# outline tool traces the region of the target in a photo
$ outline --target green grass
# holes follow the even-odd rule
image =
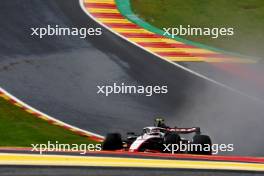
[[[28,113],[22,110],[18,107],[11,104],[2,98],[0,96],[0,146],[8,146],[31,147],[31,144],[47,144],[48,140],[53,142],[57,141],[62,144],[85,144],[96,143],[93,141],[89,140],[85,137],[82,137],[60,127],[48,124],[46,121],[39,119]]]
[[[185,26],[190,25],[194,27],[230,27],[234,28],[235,34],[234,36],[221,36],[217,39],[213,39],[207,36],[187,36],[181,37],[186,39],[229,51],[251,56],[264,58],[264,49],[263,45],[264,37],[264,1],[262,0],[207,0],[184,0],[186,1],[178,0],[131,0],[132,8],[135,14],[136,14],[141,18],[153,25],[162,29],[164,27],[177,27],[181,25]]]

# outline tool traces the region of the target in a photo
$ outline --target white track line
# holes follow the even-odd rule
[[[84,130],[74,126],[68,124],[64,122],[50,116],[34,108],[22,101],[17,98],[2,88],[0,86],[0,91],[2,91],[2,92],[16,101],[20,104],[29,109],[46,117],[64,126],[66,126],[73,129],[83,132],[89,135],[94,136],[101,138],[105,138],[104,137],[98,134]]]
[[[125,37],[118,33],[114,31],[110,28],[101,22],[91,15],[85,7],[84,5],[84,1],[83,0],[79,0],[79,3],[82,9],[85,13],[87,15],[96,22],[105,28],[109,31],[113,33],[123,39],[142,49],[147,52],[152,54],[157,57],[169,63],[190,73],[199,77],[215,84],[222,87],[227,89],[231,91],[246,97],[258,102],[262,104],[264,104],[264,100],[258,98],[247,94],[244,92],[240,91],[222,83],[215,80],[199,73],[192,70],[179,64],[175,62],[173,62],[165,58],[164,58],[153,52],[148,50],[134,42],[129,40]]]

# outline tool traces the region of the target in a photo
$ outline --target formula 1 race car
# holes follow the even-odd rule
[[[126,139],[122,140],[121,134],[117,133],[108,133],[103,143],[103,150],[123,150],[133,152],[150,152],[173,153],[188,153],[193,154],[212,155],[212,147],[211,149],[212,143],[210,137],[206,135],[201,135],[200,127],[184,128],[178,128],[176,127],[172,128],[165,125],[164,119],[160,118],[155,118],[154,126],[150,127],[144,127],[141,135],[137,135],[132,132],[127,133]],[[190,134],[195,133],[191,140],[186,139],[180,136],[186,134]]]

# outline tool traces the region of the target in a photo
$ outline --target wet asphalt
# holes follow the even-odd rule
[[[211,136],[214,143],[234,144],[235,152],[220,153],[226,155],[264,155],[262,135],[264,131],[263,124],[263,111],[264,103],[232,91],[198,77],[158,58],[134,46],[104,29],[102,36],[91,36],[86,39],[81,39],[77,37],[60,36],[46,37],[42,39],[30,35],[30,27],[44,27],[50,24],[71,27],[101,27],[82,11],[77,0],[70,0],[66,1],[60,0],[15,0],[11,1],[5,0],[0,3],[0,18],[1,22],[0,31],[0,86],[30,105],[54,117],[81,128],[104,135],[109,132],[119,132],[123,134],[128,131],[140,132],[143,127],[152,125],[154,116],[162,116],[166,118],[168,125],[182,127],[201,126],[202,132]],[[98,93],[97,85],[111,85],[115,83],[124,83],[128,85],[164,85],[168,86],[169,94],[148,96],[140,95],[111,95],[107,97]],[[205,64],[191,63],[185,65],[210,76],[209,67]]]

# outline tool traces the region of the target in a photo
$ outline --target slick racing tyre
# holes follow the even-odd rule
[[[111,133],[107,134],[107,135],[103,143],[103,145],[102,149],[105,150],[118,150],[123,148],[123,142],[122,144],[121,134],[117,133]]]
[[[190,152],[193,154],[207,155],[211,155],[212,153],[212,143],[210,137],[206,135],[195,135],[193,138],[193,144],[198,144],[197,146],[199,145],[200,147],[196,147],[195,149],[197,150]]]
[[[181,140],[181,137],[176,133],[167,133],[164,137],[164,144],[167,145],[179,144]],[[162,151],[166,153],[170,153],[171,151],[164,150],[165,148],[165,146],[163,146],[164,148]]]

